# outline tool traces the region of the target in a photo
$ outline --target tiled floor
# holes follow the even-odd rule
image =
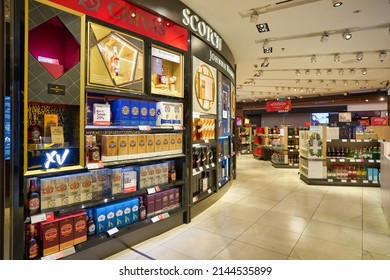
[[[380,188],[328,186],[310,186],[299,180],[298,169],[274,169],[269,162],[255,160],[251,155],[238,157],[237,177],[229,191],[214,205],[193,219],[191,223],[180,226],[108,258],[112,259],[203,260],[295,260],[299,259],[304,260],[369,260],[373,259],[390,260],[390,230],[385,220],[380,201]]]

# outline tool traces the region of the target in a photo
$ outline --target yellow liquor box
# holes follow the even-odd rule
[[[138,142],[137,135],[129,135],[128,138],[128,153],[131,159],[137,157],[138,151]]]
[[[91,173],[82,173],[84,174],[80,174],[80,178],[81,182],[80,181],[81,193],[81,201],[88,201],[93,199],[92,181],[92,177]]]
[[[157,154],[161,154],[162,150],[163,139],[163,135],[161,134],[155,134],[155,153]]]
[[[118,136],[116,135],[102,135],[101,138],[101,158],[103,162],[112,161],[118,160],[118,148],[117,150],[118,142]]]
[[[147,153],[154,153],[155,151],[155,135],[150,134],[146,136],[146,141],[147,145],[146,150]]]
[[[176,149],[178,152],[179,150],[181,154],[183,150],[182,143],[182,139],[183,141],[182,137],[183,137],[182,133],[177,133],[176,136]]]
[[[58,126],[58,115],[56,114],[45,114],[44,117],[44,137],[51,137],[51,126]]]
[[[162,150],[164,154],[167,154],[169,152],[169,148],[170,144],[169,145],[170,139],[170,134],[161,134],[163,135],[162,142]]]
[[[41,186],[41,210],[49,209],[52,208],[56,207],[56,182],[55,178],[43,178],[40,180]]]
[[[77,203],[81,202],[81,179],[80,175],[76,174],[78,175],[69,175],[69,181],[68,194],[69,204]]]
[[[170,134],[169,135],[169,150],[171,151],[175,151],[176,149],[176,134],[172,134],[174,133]]]
[[[138,148],[138,156],[145,156],[146,152],[146,135],[142,134],[141,134],[137,136]]]
[[[111,170],[111,181],[112,191],[112,195],[120,194],[123,193],[122,184],[122,168],[116,168]]]
[[[128,158],[129,151],[128,150],[128,136],[126,135],[118,135],[118,160],[123,160]]]

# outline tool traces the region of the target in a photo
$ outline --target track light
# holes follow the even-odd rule
[[[252,13],[250,16],[250,22],[253,23],[257,23],[259,16],[258,14],[254,9]]]
[[[300,80],[296,80],[296,85],[300,85]]]
[[[329,38],[329,36],[325,31],[321,37],[320,42],[327,42]]]
[[[269,65],[269,63],[268,58],[265,58],[261,65],[261,67],[268,67]]]
[[[342,32],[342,37],[346,40],[350,40],[352,37],[352,35],[348,29],[347,28],[343,34]]]
[[[386,51],[381,51],[379,54],[379,58],[380,62],[383,62],[387,54]]]
[[[344,74],[344,70],[342,69],[339,70],[339,75],[343,75]]]
[[[350,70],[350,75],[354,75],[355,74],[355,70],[353,69]]]
[[[327,75],[331,75],[332,74],[332,70],[330,69],[328,70],[327,71]]]
[[[344,82],[344,86],[347,86],[348,85],[348,81],[346,79]]]
[[[317,70],[316,71],[317,76],[320,76],[321,75],[321,71],[319,69]]]
[[[311,63],[316,63],[317,61],[317,59],[315,55],[312,55],[311,59]]]
[[[263,52],[266,53],[272,53],[272,47],[269,46],[269,41],[266,39],[263,44]]]
[[[333,7],[339,7],[344,3],[342,1],[336,0],[332,0]]]
[[[367,75],[367,69],[362,69],[361,71],[362,75]]]
[[[295,70],[297,71],[295,72],[297,76],[300,76],[301,74],[299,70]]]
[[[360,61],[363,59],[363,54],[364,53],[360,52],[356,54],[356,58],[359,62]]]
[[[334,61],[336,62],[340,61],[340,54],[335,54],[334,57]]]

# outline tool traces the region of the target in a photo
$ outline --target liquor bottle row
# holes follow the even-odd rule
[[[290,139],[290,137],[287,141],[288,148],[291,149],[299,149],[299,139],[297,138]]]
[[[90,208],[71,214],[56,218],[54,220],[33,224],[26,225],[26,259],[35,259],[48,256],[76,245],[87,241],[89,237],[104,233],[113,228],[120,228],[136,222],[181,207],[181,202],[180,187],[167,190],[152,194],[127,199],[106,205]]]
[[[213,147],[206,145],[197,145],[192,148],[192,156],[193,160],[192,164],[193,168],[198,168],[205,167],[210,164],[215,163],[215,157],[214,159],[215,150]]]
[[[107,168],[92,170],[83,173],[45,178],[39,179],[35,177],[28,180],[27,209],[26,215],[35,215],[47,209],[62,207],[82,202],[96,199],[100,197],[134,192],[138,190],[158,185],[167,183],[171,181],[176,181],[175,161],[166,161],[160,163],[134,166],[122,168],[115,168],[111,169]]]
[[[271,157],[271,161],[276,164],[298,164],[299,162],[299,155],[297,154],[284,154],[276,152],[274,152]]]
[[[327,157],[330,158],[345,158],[366,159],[370,159],[379,160],[380,158],[380,147],[374,146],[373,148],[372,146],[366,147],[357,148],[345,147],[334,147],[332,146],[327,148]]]
[[[158,134],[143,134],[121,135],[101,135],[101,147],[97,146],[96,135],[86,135],[86,145],[87,163],[95,163],[101,161],[105,162],[131,159],[162,155],[167,155],[177,153],[182,153],[182,133],[160,133]]]
[[[206,170],[194,175],[194,177],[192,183],[192,194],[199,194],[207,192],[210,188],[214,187],[216,187],[212,185],[215,180],[215,170]]]
[[[337,166],[333,166],[330,168],[328,168],[328,179],[360,180],[364,180],[379,181],[380,169],[376,168],[364,167],[366,166],[351,165],[345,166],[347,165],[341,165]]]

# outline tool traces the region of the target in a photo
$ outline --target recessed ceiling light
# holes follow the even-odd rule
[[[354,75],[355,74],[355,70],[354,69],[350,69],[350,75]]]
[[[340,61],[340,54],[335,54],[334,57],[334,61],[336,62]]]
[[[311,63],[316,63],[317,61],[317,59],[315,55],[312,55],[311,59]]]
[[[344,3],[342,1],[336,0],[332,0],[333,6],[334,7],[339,7]]]
[[[360,52],[356,54],[356,58],[359,62],[360,61],[363,59],[363,54],[364,53]]]
[[[348,81],[346,79],[344,82],[345,87],[346,86],[348,85]]]
[[[327,75],[331,75],[332,74],[332,70],[330,69],[328,70],[327,71]]]
[[[299,70],[295,70],[297,71],[295,72],[297,76],[300,76],[301,74]]]
[[[367,69],[363,69],[361,70],[362,74],[362,75],[366,75],[367,73]]]
[[[328,36],[327,32],[324,32],[322,36],[321,37],[320,42],[327,42],[329,38],[329,34]]]
[[[346,40],[350,40],[352,37],[352,35],[348,29],[347,28],[343,34],[342,32],[342,37]]]
[[[344,74],[344,70],[342,69],[339,70],[339,75],[343,75]]]
[[[321,75],[321,71],[319,69],[317,70],[316,71],[317,76],[320,76]]]
[[[305,75],[310,75],[310,70],[306,70],[305,73]]]
[[[267,23],[260,23],[262,24],[257,24],[256,26],[258,30],[259,33],[267,32],[270,31],[269,27]]]

